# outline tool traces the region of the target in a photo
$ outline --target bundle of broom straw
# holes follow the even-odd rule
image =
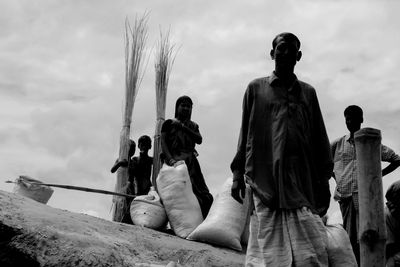
[[[134,27],[130,26],[128,19],[125,20],[125,99],[125,103],[123,113],[123,124],[120,136],[119,160],[128,160],[129,143],[130,139],[131,122],[134,104],[137,93],[144,74],[142,66],[142,58],[144,54],[145,45],[147,38],[147,19],[148,15],[144,14],[141,18],[136,17]],[[113,202],[113,221],[122,221],[123,216],[129,209],[125,198],[118,197],[114,197]],[[115,192],[126,193],[122,192],[126,185],[128,180],[128,168],[119,168],[117,174],[117,180],[115,190]]]
[[[169,30],[164,36],[160,29],[160,38],[157,45],[157,49],[155,63],[155,71],[156,77],[155,81],[156,97],[156,125],[154,137],[153,160],[153,166],[152,183],[156,190],[157,189],[156,180],[158,174],[161,167],[161,162],[160,158],[161,150],[161,129],[162,125],[165,120],[166,97],[170,73],[175,59],[176,53],[174,53],[174,45],[170,44],[169,34]]]

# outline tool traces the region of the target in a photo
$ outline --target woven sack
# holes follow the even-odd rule
[[[203,221],[203,217],[201,211],[199,203],[192,190],[192,186],[186,164],[182,160],[172,167],[165,164],[162,167],[157,178],[157,188],[163,204],[171,227],[175,234],[180,237],[185,238]]]
[[[135,197],[131,204],[130,209],[130,213],[132,221],[136,225],[137,225],[153,229],[159,229],[165,227],[167,222],[167,218],[165,210],[162,204],[159,196],[152,186],[151,189],[147,195],[143,195]]]
[[[332,267],[353,267],[351,266],[357,267],[357,264],[347,232],[344,229],[339,223],[334,225],[326,225],[326,231],[328,239],[328,243],[327,248],[328,252],[329,266]]]
[[[232,178],[228,178],[225,183],[224,183],[220,192],[213,203],[207,217],[202,224],[201,224],[189,235],[187,239],[205,242],[240,251],[242,250],[241,241],[241,237],[248,219],[249,213],[248,211],[250,202],[250,191],[248,186],[246,189],[246,196],[242,204],[238,203],[231,195]]]

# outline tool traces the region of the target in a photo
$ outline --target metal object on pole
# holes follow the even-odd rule
[[[378,267],[385,266],[385,256],[386,228],[384,214],[384,204],[382,183],[381,160],[381,134],[380,130],[371,128],[363,128],[355,133],[354,137],[356,150],[358,176],[359,216],[359,229],[360,251],[360,265],[363,267]]]
[[[77,186],[67,185],[57,184],[45,183],[31,182],[29,183],[39,185],[46,186],[55,187],[67,189],[82,191],[96,193],[106,194],[111,195],[125,197],[130,198],[134,198],[137,196],[133,195],[125,194],[121,193],[104,190]],[[12,181],[7,180],[9,181],[4,181],[7,183],[16,183]]]

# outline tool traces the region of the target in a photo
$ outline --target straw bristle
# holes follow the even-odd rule
[[[145,73],[142,68],[142,58],[144,54],[146,39],[147,41],[147,23],[148,15],[146,12],[141,18],[136,17],[135,22],[133,27],[130,26],[128,19],[125,20],[125,100],[125,104],[123,112],[123,124],[120,136],[119,160],[128,159],[129,142],[131,122],[135,99],[141,82]],[[118,198],[114,197],[113,202],[114,208],[113,221],[121,221],[128,208],[125,198]],[[115,191],[120,192],[126,184],[128,179],[128,173],[127,168],[119,168],[117,174],[117,181]]]
[[[171,70],[173,64],[175,59],[174,50],[174,45],[170,45],[169,34],[169,30],[164,36],[160,30],[160,39],[158,43],[157,50],[155,66],[156,74],[156,97],[157,115],[157,119],[164,119],[165,113],[165,109],[167,89]]]
[[[126,68],[125,72],[126,78],[126,95],[125,118],[124,116],[125,125],[130,125],[131,117],[132,117],[133,107],[138,90],[144,75],[144,71],[142,69],[142,58],[144,53],[145,45],[147,38],[147,25],[148,15],[144,14],[141,18],[136,17],[133,29],[130,25],[128,19],[126,19],[125,24],[125,62]]]

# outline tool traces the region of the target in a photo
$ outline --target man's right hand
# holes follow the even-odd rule
[[[172,166],[174,166],[177,161],[175,159],[171,158],[166,161],[167,165]]]
[[[119,159],[117,159],[114,164],[112,168],[111,169],[111,173],[115,173],[119,167],[124,167],[128,166],[128,161],[125,159],[124,158],[121,162]]]
[[[243,204],[243,200],[245,197],[246,186],[243,177],[234,177],[231,189],[231,196],[237,201],[242,204]]]

